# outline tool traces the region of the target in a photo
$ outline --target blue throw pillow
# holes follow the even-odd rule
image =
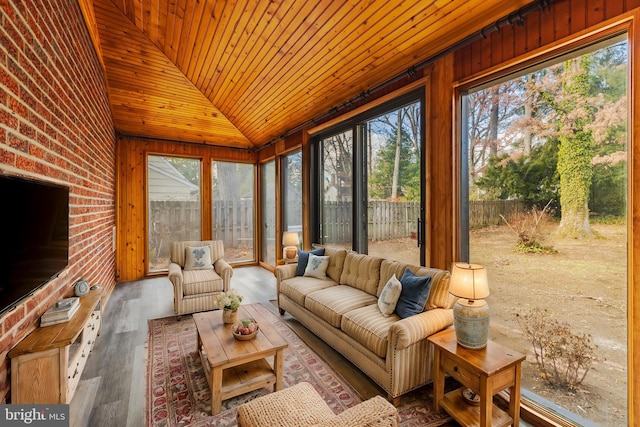
[[[325,250],[324,248],[320,248],[309,252],[301,251],[298,252],[298,261],[296,269],[296,276],[303,276],[305,272],[307,266],[310,253],[319,256],[323,256]]]
[[[395,310],[399,317],[406,318],[422,312],[429,294],[431,286],[431,276],[416,276],[408,267],[400,280],[402,286],[402,290],[396,306]]]

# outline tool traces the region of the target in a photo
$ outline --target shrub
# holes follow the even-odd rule
[[[501,215],[501,217],[512,231],[517,235],[517,241],[514,250],[518,252],[527,253],[540,253],[545,254],[558,252],[551,246],[543,245],[550,234],[550,225],[552,221],[552,214],[549,207],[550,202],[541,210],[537,210],[535,207],[530,210],[512,215],[507,219]]]
[[[526,314],[516,314],[517,321],[526,336],[532,344],[537,362],[541,370],[541,375],[549,385],[555,388],[564,388],[570,391],[575,391],[585,378],[596,358],[594,352],[597,346],[592,344],[592,338],[590,334],[579,334],[573,333],[569,324],[565,322],[560,322],[552,318],[547,310],[533,309]]]

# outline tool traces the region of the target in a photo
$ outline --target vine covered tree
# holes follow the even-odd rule
[[[590,226],[588,204],[589,194],[593,172],[591,161],[595,154],[595,143],[592,134],[587,125],[593,122],[596,111],[594,104],[585,101],[592,98],[595,84],[593,77],[590,73],[591,55],[586,55],[565,61],[560,93],[560,101],[556,107],[560,111],[558,124],[559,128],[558,172],[560,179],[560,203],[562,214],[558,234],[565,236],[577,238],[593,237],[593,233]]]
[[[593,235],[589,221],[590,213],[596,208],[597,212],[624,215],[627,147],[626,106],[627,46],[625,42],[619,42],[598,50],[574,57],[563,62],[499,84],[501,89],[492,88],[482,89],[468,96],[469,154],[469,167],[470,197],[507,199],[516,198],[524,202],[526,207],[539,209],[551,200],[551,205],[560,216],[559,234],[576,238],[585,238]],[[504,112],[499,107],[498,142],[494,143],[496,106],[495,96],[501,96],[498,106],[504,105]],[[498,148],[497,152],[490,150],[495,144]]]

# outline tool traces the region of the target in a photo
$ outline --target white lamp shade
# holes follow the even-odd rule
[[[458,297],[470,300],[478,300],[487,298],[489,295],[489,290],[486,269],[482,266],[477,264],[459,263],[453,263],[450,287],[450,293]]]
[[[283,242],[282,242],[284,246],[298,246],[299,244],[298,232],[284,232],[283,235]]]

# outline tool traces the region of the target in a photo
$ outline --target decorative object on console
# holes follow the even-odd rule
[[[490,310],[484,299],[490,295],[485,267],[477,264],[461,263],[453,263],[450,288],[449,292],[459,298],[453,309],[455,330],[458,344],[468,349],[482,349],[487,345],[490,320]]]
[[[88,283],[84,278],[80,278],[74,285],[74,294],[78,297],[82,297],[89,293],[89,288],[90,288]]]
[[[283,259],[286,261],[295,260],[297,253],[299,243],[299,237],[297,232],[291,232],[287,231],[283,233],[283,238],[282,242],[283,246]]]
[[[70,320],[79,308],[79,297],[71,297],[57,301],[54,305],[45,311],[40,320],[40,326],[44,327],[66,322]]]

